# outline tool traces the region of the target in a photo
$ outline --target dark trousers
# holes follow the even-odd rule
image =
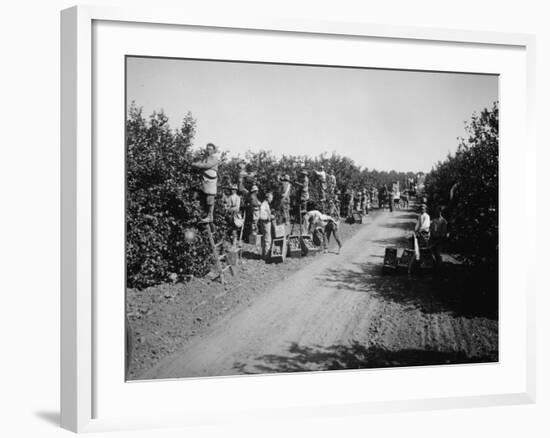
[[[334,237],[340,249],[342,246],[337,230],[337,226],[334,222],[330,222],[325,226],[324,233],[327,239],[324,242],[324,249],[327,249],[330,239],[331,235],[334,235]]]

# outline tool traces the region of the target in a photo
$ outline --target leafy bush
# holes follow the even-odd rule
[[[202,212],[195,192],[200,186],[199,175],[191,170],[190,163],[198,157],[191,150],[191,144],[195,131],[195,122],[189,113],[185,118],[180,129],[173,131],[169,128],[167,116],[162,112],[154,113],[147,120],[143,117],[141,109],[131,104],[127,120],[127,187],[126,238],[127,286],[132,287],[144,287],[167,280],[170,274],[202,276],[207,273],[209,266],[210,249],[206,238],[194,227]],[[223,218],[217,217],[219,236],[224,233],[225,225]],[[196,239],[190,240],[185,238],[186,230],[196,231]]]
[[[466,126],[467,138],[461,138],[455,156],[448,156],[444,162],[439,162],[426,177],[426,192],[431,209],[440,204],[446,206],[444,216],[448,220],[451,233],[451,244],[453,249],[466,257],[472,264],[496,267],[498,260],[498,142],[499,120],[498,104],[496,102],[491,109],[484,109],[479,115],[474,114]],[[451,200],[451,190],[454,186],[453,195]]]

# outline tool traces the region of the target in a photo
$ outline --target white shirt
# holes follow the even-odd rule
[[[310,227],[315,228],[321,226],[326,226],[329,222],[333,222],[337,225],[339,224],[330,216],[324,214],[317,210],[313,210],[308,212],[304,218],[307,223],[311,218]]]
[[[260,207],[260,211],[259,215],[261,220],[271,220],[271,215],[270,206],[267,200],[265,200],[261,203]]]
[[[419,217],[419,218],[415,227],[415,231],[420,232],[429,232],[430,228],[430,216],[426,213],[422,213]]]

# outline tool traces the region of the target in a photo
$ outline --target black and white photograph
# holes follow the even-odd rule
[[[126,255],[126,352],[126,380],[142,380],[368,369],[489,363],[499,361],[499,75],[386,69],[348,66],[284,64],[218,60],[126,56]]]

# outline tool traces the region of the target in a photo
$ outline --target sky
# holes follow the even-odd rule
[[[127,104],[133,102],[143,108],[144,116],[160,110],[165,112],[173,129],[179,127],[187,112],[191,112],[197,123],[194,147],[204,147],[209,141],[234,155],[242,155],[249,150],[270,150],[277,155],[287,154],[316,156],[322,153],[337,153],[351,158],[360,166],[378,170],[429,171],[435,163],[456,150],[458,143],[457,137],[465,136],[464,122],[498,100],[498,76],[469,74],[270,64],[129,57],[127,61]]]

